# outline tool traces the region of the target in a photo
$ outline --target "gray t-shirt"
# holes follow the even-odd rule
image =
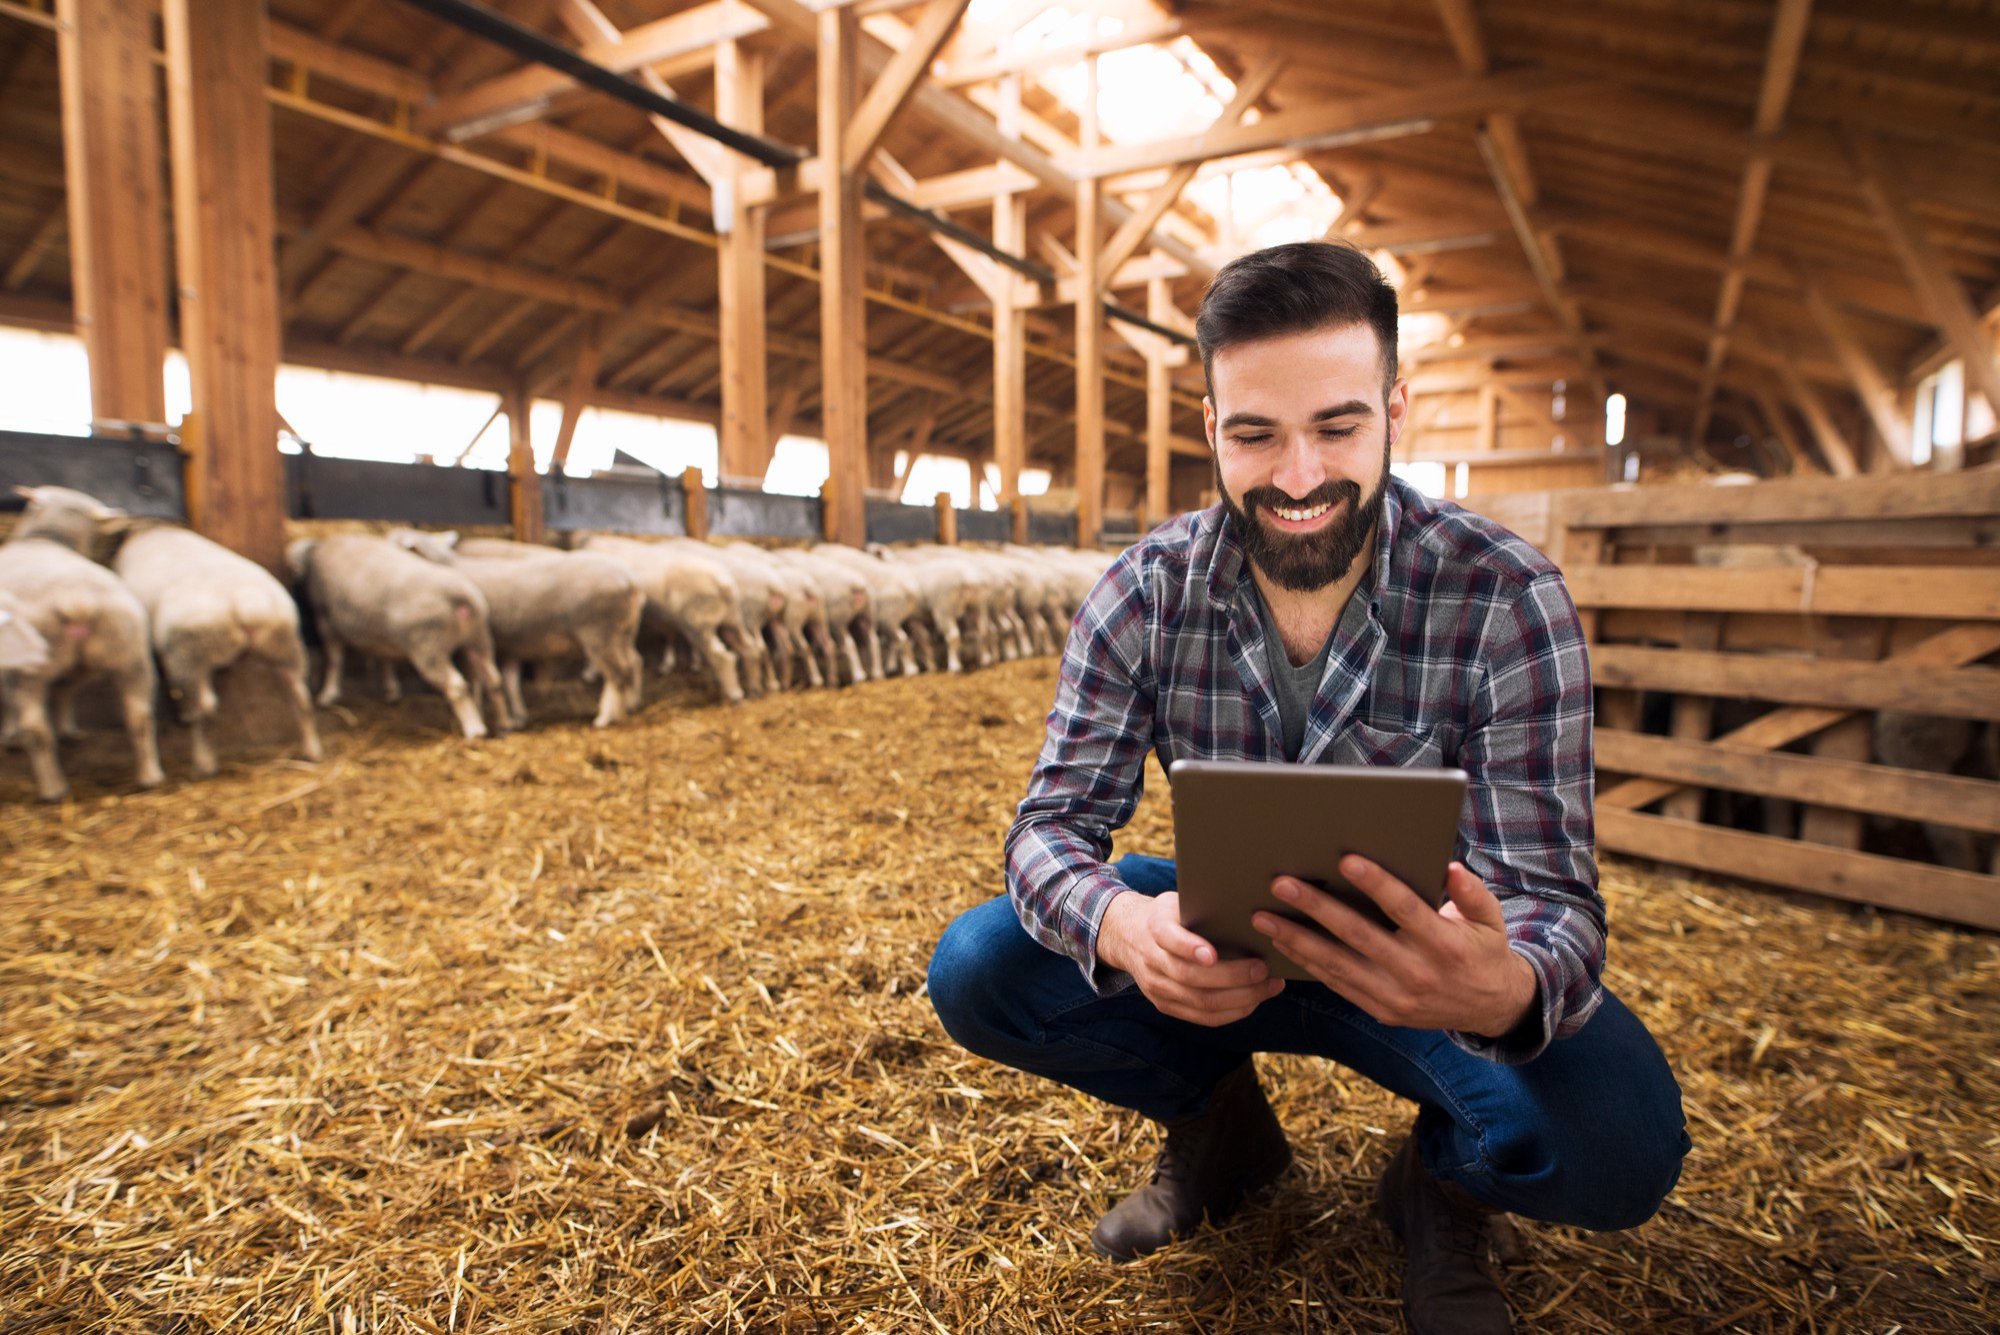
[[[1253,595],[1265,639],[1269,672],[1275,689],[1283,735],[1285,758],[1295,762],[1301,754],[1311,708],[1327,666],[1329,653],[1335,636],[1331,632],[1312,660],[1303,666],[1293,667],[1285,649],[1275,618],[1261,592],[1252,581]]]

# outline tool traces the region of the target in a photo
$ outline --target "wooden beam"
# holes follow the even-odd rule
[[[283,569],[283,464],[276,447],[275,379],[280,352],[271,120],[262,97],[269,62],[264,0],[164,0],[168,103],[181,328],[200,446],[187,468],[189,521],[196,530],[274,571]]]
[[[1982,667],[1937,669],[1916,677],[1899,663],[1802,660],[1762,654],[1714,653],[1598,644],[1591,651],[1593,681],[1600,686],[1698,693],[1849,710],[1887,710],[2000,722],[2000,671]]]
[[[1470,118],[1501,110],[1522,110],[1546,101],[1576,95],[1596,86],[1582,80],[1537,69],[1523,69],[1391,91],[1275,113],[1249,125],[1213,127],[1199,134],[1164,140],[1082,150],[1061,160],[1071,176],[1080,181],[1283,146],[1302,151],[1427,133],[1440,120]]]
[[[577,348],[562,406],[562,416],[549,470],[552,475],[564,472],[582,411],[591,405],[602,354],[601,327],[594,321],[588,332]]]
[[[752,485],[760,490],[771,459],[768,417],[767,305],[764,258],[767,206],[732,205],[717,212],[722,241],[718,251],[718,299],[721,360],[722,428],[719,445],[719,475],[724,485]],[[764,56],[733,40],[723,44],[718,53],[715,76],[717,113],[727,124],[750,133],[762,133],[764,122]],[[729,154],[726,166],[732,202],[739,197],[746,166],[740,155]]]
[[[1026,342],[1025,313],[1017,299],[995,301],[993,320],[994,344],[993,451],[1000,484],[999,505],[1014,511],[1020,498],[1019,475],[1026,462]],[[999,195],[993,206],[993,238],[995,247],[1010,255],[1024,258],[1027,236],[1026,200],[1017,192]],[[1012,77],[1002,80],[999,124],[1003,132],[1018,132],[1020,79]]]
[[[150,25],[158,5],[142,0],[60,0],[57,35],[72,284],[78,325],[87,351],[93,417],[98,420],[165,422],[164,362],[168,339],[165,198],[158,151],[160,114]],[[43,237],[39,234],[15,269],[23,279]],[[10,270],[8,287],[18,286]]]
[[[1599,807],[1595,828],[1601,848],[1718,873],[1994,930],[2000,929],[2000,878],[1850,850],[1821,847],[1794,840]]]
[[[1146,484],[1142,526],[1149,530],[1171,516],[1172,398],[1171,367],[1165,348],[1157,344],[1146,354],[1147,376],[1146,411]],[[1148,285],[1148,319],[1165,325],[1173,305],[1168,281],[1156,277]]]
[[[711,0],[695,7],[628,30],[616,41],[600,40],[585,43],[577,54],[615,73],[625,74],[679,57],[692,57],[699,68],[711,62],[718,44],[748,37],[769,29],[769,21],[736,0]],[[544,113],[555,96],[579,86],[567,74],[539,65],[529,65],[444,97],[418,115],[417,129],[457,140],[481,129]]]
[[[1561,290],[1561,280],[1555,271],[1512,170],[1489,129],[1479,129],[1474,135],[1505,211],[1545,301],[1567,333],[1600,402],[1608,395],[1594,349],[1584,334],[1581,319],[1574,302]]]
[[[1900,261],[1927,314],[1965,363],[1967,387],[1983,393],[1996,413],[2000,413],[2000,366],[1994,346],[1960,280],[1946,265],[1908,201],[1908,191],[1892,159],[1870,135],[1855,132],[1848,141],[1859,172],[1858,186]]]
[[[1756,153],[1745,163],[1732,232],[1729,266],[1719,293],[1690,438],[1693,443],[1704,438],[1720,371],[1727,354],[1743,283],[1742,266],[1750,257],[1767,198],[1773,163],[1769,154]],[[1752,132],[1761,139],[1771,137],[1781,130],[1799,66],[1812,8],[1812,0],[1781,0],[1771,30]]]
[[[1868,352],[1862,346],[1845,317],[1835,307],[1811,275],[1801,270],[1800,280],[1807,307],[1853,383],[1855,393],[1869,413],[1880,436],[1885,461],[1908,468],[1911,462],[1911,423],[1902,416],[1895,393]]]
[[[1654,608],[1686,611],[1783,613],[1867,617],[1892,608],[1896,616],[1964,620],[2000,620],[2000,569],[1987,567],[1787,565],[1757,568],[1721,568],[1638,565],[1600,566],[1571,573],[1569,589],[1578,607]]]
[[[1780,381],[1789,396],[1805,418],[1829,470],[1838,477],[1852,477],[1860,471],[1854,452],[1814,391],[1804,380],[1791,356],[1787,352],[1782,354],[1777,370]]]
[[[502,393],[501,408],[508,420],[509,441],[508,470],[510,481],[510,518],[516,542],[537,543],[544,541],[545,528],[540,476],[533,455],[530,423],[532,403],[524,384],[516,379]]]
[[[1090,547],[1097,544],[1101,529],[1104,499],[1105,443],[1103,369],[1103,308],[1101,270],[1101,181],[1093,177],[1078,181],[1075,216],[1078,292],[1075,306],[1076,388],[1076,430],[1077,546]],[[1097,149],[1099,133],[1097,109],[1099,85],[1094,57],[1086,64],[1086,92],[1081,114],[1083,145],[1088,152]]]
[[[1131,257],[1178,200],[1199,169],[1200,163],[1180,163],[1171,170],[1167,180],[1153,190],[1119,227],[1105,248],[1099,264],[1100,274],[1114,274]],[[1236,125],[1270,87],[1287,62],[1284,57],[1268,57],[1249,70],[1237,84],[1234,95],[1216,120],[1215,125]]]
[[[1769,388],[1760,385],[1752,393],[1769,431],[1777,438],[1789,461],[1791,473],[1802,474],[1825,469],[1803,449],[1784,407]]]
[[[846,171],[863,171],[889,125],[908,102],[918,83],[927,77],[931,64],[959,21],[971,0],[929,0],[904,44],[877,78],[844,131],[841,161]]]
[[[1172,40],[1182,29],[1178,20],[1134,21],[1129,18],[1119,32],[1059,46],[1038,46],[949,61],[939,69],[936,80],[941,87],[953,88],[1051,69],[1059,69],[1107,52]]]
[[[823,507],[826,539],[859,547],[866,542],[865,494],[867,471],[867,356],[861,172],[845,169],[844,135],[857,107],[861,36],[858,18],[850,8],[825,11],[817,19],[819,158],[825,170],[819,193],[821,245],[821,416],[829,454],[829,472]]]
[[[286,304],[295,308],[309,275],[333,247],[334,239],[391,195],[401,183],[409,181],[417,165],[404,150],[390,145],[370,145],[357,163],[343,170],[324,200],[320,202],[304,228],[289,238],[278,260],[279,287]]]
[[[46,259],[65,230],[68,206],[66,199],[54,206],[44,217],[43,221],[34,231],[29,240],[9,266],[0,284],[6,291],[17,291],[27,283],[41,263]],[[73,275],[72,290],[77,286]]]

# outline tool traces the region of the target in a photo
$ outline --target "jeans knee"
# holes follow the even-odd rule
[[[962,914],[948,926],[934,950],[927,971],[927,989],[932,1005],[948,1035],[961,1046],[981,1054],[988,1045],[981,1040],[1004,1026],[1001,951],[995,949],[996,927],[1004,925],[1020,931],[1009,910],[1004,924],[996,923],[996,908],[1007,909],[1002,901],[979,906]]]

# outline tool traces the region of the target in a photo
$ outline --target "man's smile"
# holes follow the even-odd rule
[[[1320,527],[1339,504],[1333,501],[1321,501],[1317,503],[1285,506],[1264,505],[1259,508],[1273,518],[1275,527],[1284,532],[1293,533],[1307,532]]]

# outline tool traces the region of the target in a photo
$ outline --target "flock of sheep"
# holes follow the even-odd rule
[[[466,738],[486,736],[489,709],[499,730],[525,725],[522,666],[580,660],[602,686],[595,727],[615,724],[641,703],[643,642],[662,645],[661,670],[673,671],[683,652],[723,699],[969,667],[1058,651],[1077,607],[1114,557],[1108,552],[1053,548],[871,547],[867,552],[828,543],[808,549],[580,535],[570,550],[399,528],[384,536],[345,534],[294,541],[286,557],[325,653],[318,705],[337,703],[349,650],[382,664],[386,696],[398,699],[396,670],[406,663],[447,699]],[[0,738],[26,752],[40,797],[56,801],[68,792],[54,749],[57,732],[69,733],[73,690],[88,678],[107,678],[117,690],[142,787],[162,783],[153,710],[160,672],[190,727],[195,773],[212,775],[217,761],[206,727],[218,710],[215,673],[243,659],[261,660],[274,671],[295,714],[303,756],[321,757],[297,600],[265,569],[177,525],[134,520],[83,493],[60,487],[18,488],[29,504],[0,553]],[[92,556],[111,547],[107,567]]]

